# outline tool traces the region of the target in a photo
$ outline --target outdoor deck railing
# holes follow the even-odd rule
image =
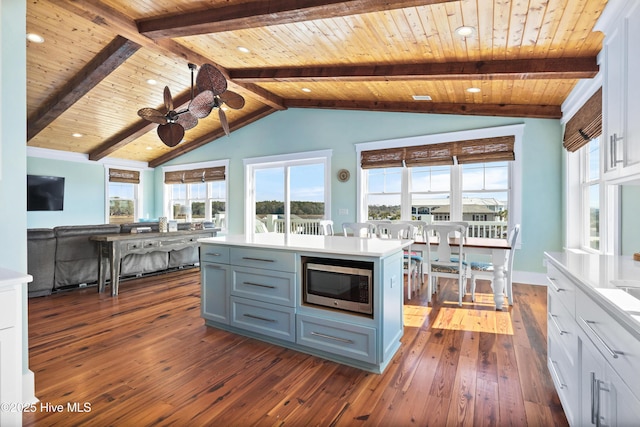
[[[469,221],[468,232],[468,237],[497,238],[506,238],[508,233],[508,224],[505,222],[491,221]],[[320,219],[307,219],[293,218],[291,221],[290,233],[297,234],[318,235],[322,234],[322,229],[319,224]],[[268,231],[279,233],[285,233],[285,221],[282,219],[272,219],[264,221]],[[341,224],[336,224],[334,229],[337,234],[341,234]]]

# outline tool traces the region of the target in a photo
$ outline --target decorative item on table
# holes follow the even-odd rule
[[[634,253],[633,255],[633,259],[636,261],[640,261],[640,253]]]
[[[204,223],[200,222],[194,222],[190,224],[190,230],[194,231],[197,230],[203,230],[204,228]]]
[[[169,232],[173,232],[178,231],[178,222],[175,220],[169,220],[168,223],[168,230]]]
[[[147,226],[142,226],[144,227],[134,227],[131,229],[131,233],[145,233],[150,232],[152,231],[151,227]]]
[[[168,230],[168,218],[166,217],[159,217],[159,231],[162,232],[167,232]]]

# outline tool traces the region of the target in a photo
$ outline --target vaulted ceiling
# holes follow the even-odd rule
[[[156,132],[157,124],[141,119],[136,112],[144,106],[164,110],[163,87],[170,87],[175,108],[187,107],[192,96],[190,64],[213,64],[227,79],[228,89],[241,95],[247,101],[242,109],[225,109],[231,132],[271,114],[289,108],[313,108],[547,118],[561,118],[561,105],[580,78],[593,78],[598,72],[596,57],[602,46],[603,35],[592,30],[607,0],[421,0],[300,1],[194,0],[30,0],[27,4],[27,32],[42,35],[44,43],[27,41],[27,124],[28,146],[82,153],[96,161],[107,157],[147,162],[152,168],[198,147],[225,137],[217,113],[199,120],[198,126],[186,131],[183,142],[172,149],[161,142]],[[471,27],[471,34],[463,36],[455,32],[461,26]],[[430,100],[414,100],[414,96],[429,96]]]

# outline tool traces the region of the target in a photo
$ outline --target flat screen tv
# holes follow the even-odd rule
[[[59,211],[63,210],[64,194],[64,177],[45,176],[33,175],[27,175],[27,211]]]

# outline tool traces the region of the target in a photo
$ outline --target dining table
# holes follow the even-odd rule
[[[504,290],[506,283],[506,277],[505,270],[508,251],[511,249],[511,245],[507,239],[497,238],[469,237],[463,237],[463,249],[466,254],[478,254],[491,256],[491,261],[493,265],[493,285],[494,301],[496,310],[503,310],[505,298],[504,295]],[[412,250],[426,252],[426,243],[424,239],[414,238],[414,242],[411,246]],[[448,243],[453,247],[460,246],[461,237],[451,237]],[[429,243],[433,246],[437,246],[440,242],[435,238],[430,238]]]

